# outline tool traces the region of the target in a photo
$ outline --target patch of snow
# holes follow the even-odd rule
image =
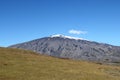
[[[66,36],[61,34],[58,34],[50,36],[51,38],[56,37],[66,38],[78,40],[84,40],[86,39],[76,37]]]

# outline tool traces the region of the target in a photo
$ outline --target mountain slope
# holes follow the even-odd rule
[[[90,62],[78,61],[63,59],[55,58],[34,53],[34,52],[22,50],[14,49],[0,48],[0,80],[120,80],[120,67],[115,66],[111,66],[98,64],[92,63]]]
[[[91,61],[104,62],[106,63],[110,62],[115,63],[119,63],[120,61],[120,47],[114,46],[107,44],[99,43],[91,41],[88,41],[80,38],[76,38],[60,35],[55,35],[57,36],[46,37],[42,38],[27,42],[15,45],[9,46],[12,48],[18,48],[30,50],[34,51],[39,53],[48,55],[62,58],[68,58],[80,60],[87,60]]]

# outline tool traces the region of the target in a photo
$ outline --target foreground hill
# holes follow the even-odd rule
[[[91,62],[80,61],[76,61],[72,60],[64,59],[55,58],[38,54],[34,53],[34,52],[22,50],[14,49],[4,48],[0,48],[0,80],[120,80],[120,67],[118,66],[114,66],[91,63]]]
[[[100,43],[86,40],[79,38],[75,38],[67,36],[61,35],[52,35],[54,36],[46,37],[42,38],[23,43],[10,46],[12,48],[18,48],[30,50],[37,52],[41,54],[44,54],[56,57],[63,58],[67,58],[79,60],[86,60],[99,62],[106,63],[120,63],[120,47],[107,44]]]

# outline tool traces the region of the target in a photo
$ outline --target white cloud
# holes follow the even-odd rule
[[[82,34],[86,34],[87,32],[88,31],[83,31],[71,29],[70,31],[69,29],[69,33],[72,34],[78,34],[76,35]]]

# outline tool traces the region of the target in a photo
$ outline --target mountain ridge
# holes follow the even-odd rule
[[[120,48],[119,46],[115,46],[107,44],[95,42],[94,41],[90,41],[82,39],[75,39],[72,37],[65,36],[61,35],[54,35],[56,36],[46,37],[41,38],[26,42],[10,46],[8,47],[15,48],[19,48],[29,50],[35,51],[35,52],[43,54],[52,56],[62,58],[68,58],[78,60],[84,60],[93,61],[109,63],[110,62],[115,63],[119,63],[120,61]]]

